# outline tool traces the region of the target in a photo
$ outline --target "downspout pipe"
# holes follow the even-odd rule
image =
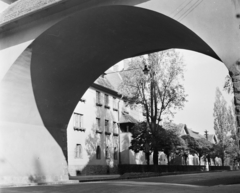
[[[119,124],[120,118],[120,101],[122,100],[123,96],[122,94],[121,97],[118,102],[118,127],[119,141],[119,166],[121,163],[121,142],[120,139],[121,141],[120,134],[120,122]]]

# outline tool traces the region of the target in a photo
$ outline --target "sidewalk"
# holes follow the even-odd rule
[[[18,187],[38,186],[46,186],[66,184],[78,184],[79,182],[83,182],[100,181],[115,180],[120,179],[120,174],[115,174],[117,175],[98,175],[80,176],[69,176],[69,180],[65,181],[50,182],[46,182],[32,183],[19,185],[17,184],[10,184],[0,185],[0,188]]]
[[[71,176],[70,175],[69,180],[78,180],[80,182],[95,181],[99,181],[114,180],[120,179],[121,174],[120,176],[120,174],[115,174],[113,175],[92,175],[86,176],[88,175],[84,176]]]
[[[205,173],[220,172],[224,172],[222,171],[197,171],[193,172],[178,172],[158,173],[149,172],[143,173],[126,173],[122,175],[118,174],[99,175],[73,176],[69,176],[69,180],[68,181],[50,182],[34,183],[22,185],[0,185],[0,188],[17,187],[37,186],[47,186],[65,184],[76,184],[80,182],[84,182],[101,181],[120,180],[134,179],[143,178],[156,177],[160,176],[177,175],[189,174],[200,173]]]
[[[215,171],[200,171],[182,172],[175,172],[157,173],[152,172],[138,173],[126,173],[122,175],[118,174],[111,175],[111,174],[106,175],[102,175],[76,176],[71,176],[70,175],[69,180],[73,180],[81,182],[101,181],[116,180],[122,180],[131,179],[144,178],[161,176],[176,175],[190,174],[203,173],[222,172],[225,170],[217,170]]]

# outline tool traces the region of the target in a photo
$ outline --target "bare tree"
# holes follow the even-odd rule
[[[130,69],[136,69],[122,73],[123,81],[119,88],[121,94],[128,97],[129,104],[133,106],[137,103],[142,105],[146,116],[146,121],[152,137],[151,147],[150,148],[154,153],[153,157],[153,161],[156,166],[158,163],[158,131],[159,125],[162,119],[167,116],[171,115],[173,116],[176,109],[182,109],[186,100],[186,96],[184,88],[182,83],[184,78],[184,64],[181,56],[176,50],[172,49],[172,50],[163,51],[150,54],[130,59],[128,64]],[[148,76],[144,75],[142,71],[144,66],[148,66],[149,70]]]

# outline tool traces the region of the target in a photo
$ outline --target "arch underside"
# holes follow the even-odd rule
[[[198,36],[189,29],[174,20],[159,13],[139,8],[127,6],[106,6],[85,10],[71,16],[50,28],[34,41],[32,45],[31,75],[34,94],[38,109],[45,126],[53,136],[58,143],[61,144],[61,140],[55,132],[56,129],[66,129],[68,124],[69,119],[78,101],[90,85],[107,69],[123,59],[142,54],[174,48],[186,49],[198,52],[212,57],[221,61],[214,51]]]

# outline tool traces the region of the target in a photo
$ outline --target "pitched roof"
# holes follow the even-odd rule
[[[180,136],[185,134],[185,132],[186,124],[181,124],[183,123],[177,124],[170,122],[164,122],[163,124],[163,128],[166,129],[176,129],[176,130]]]
[[[121,75],[118,73],[114,73],[110,74],[107,74],[105,75],[106,79],[110,82],[113,87],[115,91],[118,91],[118,88],[122,81]]]
[[[164,122],[163,125],[164,129],[176,129],[181,137],[181,135],[188,135],[196,139],[206,138],[202,135],[198,133],[200,132],[197,132],[189,128],[188,128],[186,124],[178,124],[166,122]],[[212,138],[215,136],[213,135],[209,135],[209,141],[213,143],[215,141]]]
[[[94,83],[102,86],[118,93],[118,89],[120,84],[121,84],[122,80],[121,74],[119,73],[117,73],[113,72],[115,71],[109,70],[103,75],[105,76],[101,76],[97,79],[96,79]],[[111,74],[108,74],[109,73]]]
[[[119,123],[135,123],[133,124],[138,123],[138,121],[130,115],[128,114],[126,114],[122,113],[122,116],[120,118]]]
[[[105,76],[104,78],[100,76],[96,81],[95,79],[95,82],[93,83],[95,83],[109,89],[114,90],[115,90],[113,86],[108,80]]]
[[[187,128],[187,132],[189,132],[187,134],[196,139],[198,139],[205,138],[203,136],[199,134],[199,132],[194,131],[191,129]]]

